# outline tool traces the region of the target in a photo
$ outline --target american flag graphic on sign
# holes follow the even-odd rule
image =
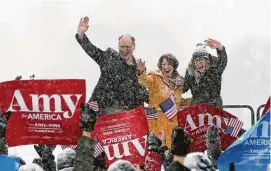
[[[171,95],[170,96],[167,100],[160,104],[160,106],[165,115],[169,120],[173,118],[177,113],[177,107],[175,102],[174,97],[175,96]]]
[[[77,145],[61,145],[62,150],[67,149],[65,148],[70,148],[74,150],[76,149]]]
[[[94,158],[95,158],[101,154],[104,150],[103,146],[97,141],[97,142],[94,147]],[[77,145],[61,145],[62,150],[67,149],[65,148],[70,148],[74,150],[76,150]]]
[[[155,107],[149,108],[150,107],[145,107],[146,115],[146,116],[148,120],[157,119],[158,117],[157,111],[156,111]]]
[[[98,157],[104,150],[103,146],[97,141],[97,142],[94,148],[94,158]]]
[[[237,137],[239,133],[242,128],[243,124],[244,123],[235,118],[230,118],[230,119],[224,132],[227,134],[228,134],[234,137]]]
[[[90,101],[87,103],[90,107],[90,108],[96,112],[99,111],[98,103],[94,101]]]

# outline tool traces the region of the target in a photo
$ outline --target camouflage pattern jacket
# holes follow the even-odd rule
[[[74,171],[93,171],[95,167],[94,164],[94,151],[95,141],[90,138],[85,136],[81,136],[78,141],[78,145],[76,151],[76,156],[74,165],[73,170]]]

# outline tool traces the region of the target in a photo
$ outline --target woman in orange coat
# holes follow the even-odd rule
[[[159,70],[151,72],[148,75],[145,70],[145,64],[140,58],[138,62],[139,72],[138,79],[139,83],[148,88],[149,92],[149,108],[155,108],[158,114],[158,118],[154,120],[148,120],[149,131],[154,132],[157,136],[160,130],[164,130],[166,136],[167,142],[166,144],[170,149],[171,145],[171,138],[172,128],[177,125],[177,116],[175,115],[172,119],[168,119],[165,115],[160,106],[164,102],[172,95],[174,96],[174,100],[178,111],[180,110],[180,105],[182,101],[182,91],[184,80],[183,76],[180,76],[177,70],[179,63],[175,56],[169,53],[170,54],[165,54],[161,56],[158,62],[158,66]]]

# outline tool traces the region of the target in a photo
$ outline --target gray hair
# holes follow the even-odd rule
[[[127,34],[125,34],[131,38],[132,42],[132,44],[136,45],[135,44],[135,38],[131,35]],[[119,42],[120,40],[123,36],[124,36],[126,35],[122,35],[119,37]]]

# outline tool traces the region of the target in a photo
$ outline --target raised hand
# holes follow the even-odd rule
[[[206,46],[208,46],[213,49],[217,49],[222,48],[222,44],[218,41],[210,38],[209,39],[204,41]]]
[[[140,74],[144,72],[146,68],[145,65],[146,64],[142,61],[141,57],[138,61],[138,66]]]
[[[86,15],[86,17],[80,19],[80,21],[78,27],[78,34],[81,35],[86,34],[84,33],[88,30],[89,26],[89,19]]]

